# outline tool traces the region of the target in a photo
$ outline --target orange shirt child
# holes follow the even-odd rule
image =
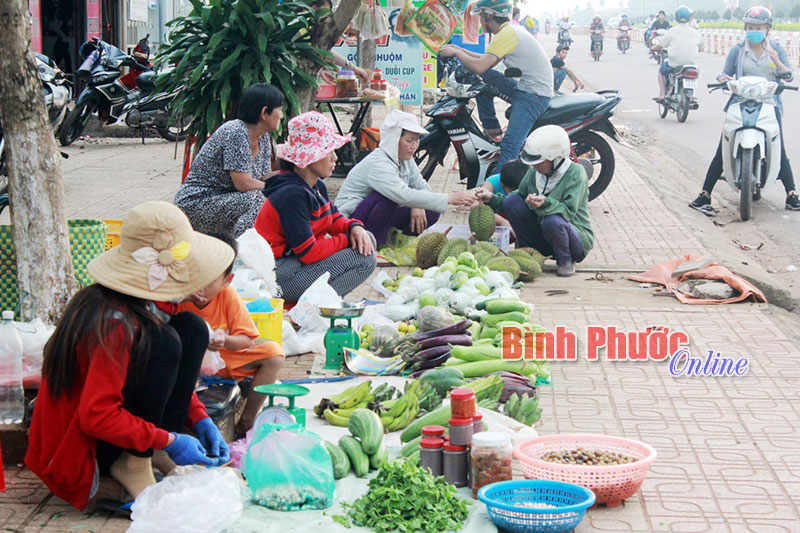
[[[244,335],[253,339],[258,338],[259,333],[243,301],[234,288],[228,285],[222,288],[217,295],[204,307],[200,308],[193,302],[187,300],[178,305],[179,311],[189,311],[197,314],[203,318],[215,331],[221,329],[231,336]],[[281,346],[272,340],[255,344],[252,347],[234,351],[223,347],[218,350],[226,365],[217,375],[226,379],[236,379],[237,381],[254,374],[258,368],[245,368],[250,364],[256,361],[278,356],[284,356]]]

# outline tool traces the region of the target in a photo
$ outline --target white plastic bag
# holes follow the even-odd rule
[[[219,351],[206,350],[201,365],[201,376],[212,376],[217,374],[220,370],[226,366],[225,362],[221,357]]]
[[[318,307],[338,307],[342,304],[342,299],[334,289],[328,283],[330,276],[330,272],[325,272],[302,294],[297,303],[288,313],[289,317],[298,325],[303,332],[326,330],[329,326],[329,321],[320,316]]]
[[[269,244],[254,228],[250,228],[237,239],[238,247],[238,255],[237,264],[239,260],[248,269],[253,270],[264,283],[267,294],[260,293],[256,296],[245,296],[254,298],[259,296],[274,297],[279,297],[279,288],[276,281],[274,256]],[[235,272],[239,275],[239,269],[234,268]],[[252,275],[248,280],[252,282]]]
[[[282,321],[282,348],[286,356],[298,355],[308,353],[325,353],[324,336],[326,330],[306,331],[301,331],[302,335],[298,334],[287,320]]]
[[[244,503],[249,497],[249,491],[237,471],[231,468],[211,468],[181,476],[168,476],[160,482],[150,486],[140,493],[132,507],[132,523],[127,533],[173,533],[187,531],[198,533],[209,533],[222,531],[237,521],[242,514]]]
[[[22,342],[23,352],[22,356],[23,376],[24,382],[26,386],[30,386],[40,383],[41,379],[41,373],[43,362],[43,348],[55,329],[54,326],[45,324],[40,318],[36,318],[29,322],[14,322],[14,326],[18,333]]]

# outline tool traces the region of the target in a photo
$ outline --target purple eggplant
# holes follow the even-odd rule
[[[450,358],[450,354],[448,349],[448,351],[438,356],[419,361],[419,362],[414,365],[414,370],[424,370],[432,368],[437,367],[443,364]]]
[[[408,360],[413,362],[417,362],[426,360],[432,358],[437,357],[445,353],[450,353],[450,347],[446,345],[442,346],[436,346],[420,350],[413,354]]]
[[[471,346],[473,343],[471,336],[464,334],[453,335],[451,334],[428,338],[421,341],[417,341],[417,346],[422,349],[423,349],[435,346],[446,345],[456,345]]]
[[[504,403],[515,393],[521,396],[525,395],[533,397],[538,397],[537,389],[532,382],[530,378],[516,372],[508,371],[493,372],[492,374],[500,374],[503,380],[504,384],[503,390],[499,399],[499,403]]]
[[[455,335],[464,334],[471,325],[472,323],[470,320],[466,319],[462,321],[439,329],[417,334],[413,337],[415,341],[421,341],[430,338],[448,335]]]

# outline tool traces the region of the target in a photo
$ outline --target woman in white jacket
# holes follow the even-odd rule
[[[428,132],[419,126],[414,115],[397,110],[387,116],[380,130],[381,138],[379,146],[352,169],[343,183],[336,199],[336,206],[344,216],[360,220],[368,231],[372,232],[378,244],[384,244],[390,227],[400,228],[405,234],[420,234],[430,225],[435,223],[448,204],[459,205],[471,205],[476,198],[472,191],[445,193],[435,193],[423,178],[413,158],[419,144],[420,136]]]

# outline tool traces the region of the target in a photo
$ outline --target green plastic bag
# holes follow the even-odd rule
[[[258,427],[245,457],[245,472],[254,500],[259,504],[272,509],[286,511],[324,509],[333,505],[335,485],[331,458],[320,437],[314,433],[306,431],[299,425],[279,425],[266,423]]]
[[[379,255],[383,258],[397,266],[416,266],[417,262],[416,255],[416,250],[418,237],[406,235],[398,228],[390,228],[387,237],[386,243],[379,248]]]

